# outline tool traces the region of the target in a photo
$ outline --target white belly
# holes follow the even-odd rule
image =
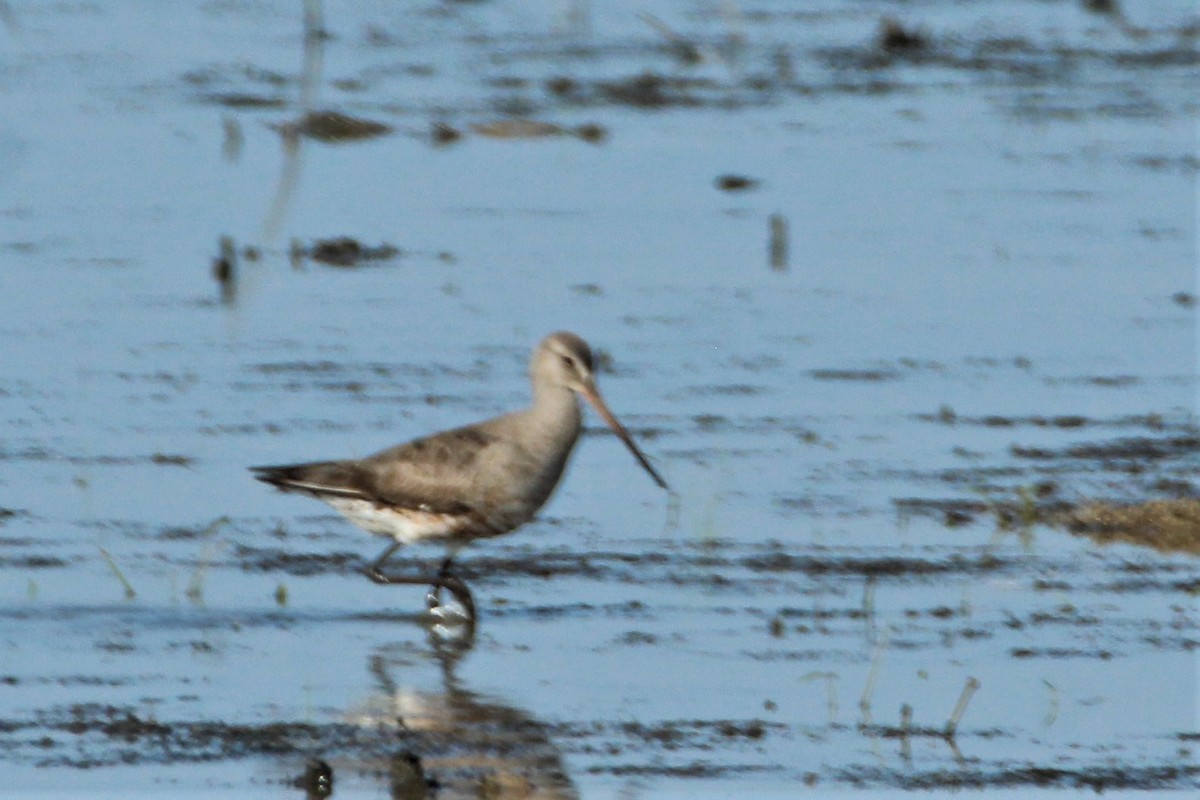
[[[389,536],[399,542],[407,544],[421,541],[438,540],[453,538],[470,527],[471,519],[464,515],[442,514],[417,510],[388,508],[363,499],[327,497],[322,499],[357,526],[373,534]]]

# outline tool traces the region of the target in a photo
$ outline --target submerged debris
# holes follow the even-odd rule
[[[756,180],[747,176],[732,174],[725,174],[717,177],[714,182],[716,186],[719,190],[728,192],[750,190],[758,187],[759,182]]]
[[[461,131],[454,127],[446,123],[440,122],[436,122],[431,126],[430,139],[434,145],[447,145],[459,141],[462,137]]]
[[[770,268],[778,272],[786,271],[788,267],[788,225],[787,220],[782,214],[774,213],[769,216],[769,243],[768,248]]]
[[[698,45],[681,35],[661,20],[651,14],[643,12],[638,15],[640,19],[660,34],[665,40],[669,53],[681,63],[690,66],[698,64],[703,60],[701,49]]]
[[[474,132],[484,137],[499,139],[530,139],[563,135],[567,131],[563,127],[553,124],[526,118],[508,118],[485,123],[478,123],[471,126]]]
[[[497,139],[532,139],[565,136],[573,136],[585,141],[593,143],[602,141],[607,135],[607,130],[602,126],[595,124],[586,124],[573,128],[526,118],[515,117],[484,123],[478,123],[471,126],[472,130],[480,136]]]
[[[877,46],[882,50],[890,54],[913,53],[927,50],[930,45],[927,35],[918,29],[904,27],[897,19],[886,17],[881,20],[877,41]]]
[[[1200,448],[1200,436],[1188,433],[1183,435],[1159,438],[1141,437],[1131,437],[1096,443],[1087,443],[1070,446],[1061,450],[1014,445],[1010,448],[1013,455],[1019,458],[1039,460],[1081,459],[1115,463],[1128,462],[1140,470],[1146,464],[1171,459],[1188,457]]]
[[[372,138],[390,133],[394,128],[386,124],[350,116],[336,111],[314,111],[306,113],[299,121],[276,126],[284,135],[300,135],[326,143],[336,143],[361,140]]]
[[[233,109],[257,109],[282,108],[286,106],[286,101],[283,97],[244,92],[219,92],[206,95],[203,100],[210,103]]]
[[[244,136],[241,125],[236,118],[228,115],[222,117],[222,154],[226,161],[233,163],[237,161],[241,154],[244,144]]]
[[[220,288],[221,302],[228,305],[236,299],[237,273],[237,254],[233,239],[226,234],[220,237],[220,254],[214,261],[212,267],[212,273]]]
[[[905,497],[892,499],[893,505],[900,514],[910,516],[940,517],[945,527],[952,528],[971,523],[977,516],[994,510],[994,505],[979,499],[963,498],[936,498]]]
[[[653,72],[646,72],[639,75],[621,80],[599,82],[596,87],[602,97],[612,103],[640,108],[660,108],[670,105],[690,105],[682,96],[669,91],[669,80]]]
[[[888,369],[853,369],[823,368],[810,370],[809,374],[814,380],[833,381],[860,381],[873,382],[895,380],[901,376],[898,372]]]
[[[386,242],[374,247],[363,244],[351,237],[342,236],[330,239],[316,240],[310,245],[306,247],[294,240],[291,247],[291,259],[294,264],[298,264],[305,258],[332,266],[347,268],[361,266],[366,262],[382,261],[389,260],[401,255],[400,249]]]

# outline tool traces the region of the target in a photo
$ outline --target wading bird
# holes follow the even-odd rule
[[[429,601],[431,610],[440,606],[440,589],[448,589],[462,604],[469,619],[475,619],[474,601],[467,586],[450,571],[457,551],[474,540],[506,534],[533,518],[557,487],[581,430],[581,410],[577,397],[582,397],[596,410],[660,487],[670,490],[605,403],[595,383],[592,352],[584,340],[569,332],[556,332],[543,339],[534,350],[530,363],[533,403],[526,409],[397,445],[364,458],[251,468],[256,478],[286,491],[304,494],[326,502],[353,523],[371,533],[391,537],[394,541],[367,567],[366,574],[378,584],[432,585]],[[448,552],[436,577],[391,576],[382,570],[389,558],[404,544],[429,541],[445,543]]]

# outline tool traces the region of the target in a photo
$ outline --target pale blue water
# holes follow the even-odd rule
[[[1072,3],[668,3],[649,11],[699,44],[704,61],[691,67],[672,58],[636,3],[329,4],[317,105],[389,123],[395,134],[351,145],[305,141],[277,233],[268,232],[285,158],[275,126],[296,116],[302,54],[298,3],[13,4],[0,41],[0,271],[0,505],[18,513],[0,522],[2,580],[0,719],[29,721],[83,702],[132,707],[163,721],[333,722],[379,694],[367,665],[402,650],[401,687],[438,696],[441,672],[418,625],[361,613],[421,610],[420,591],[383,592],[351,572],[307,576],[242,570],[237,547],[374,556],[382,546],[309,502],[268,492],[243,471],[250,464],[356,454],[525,403],[527,349],[548,330],[572,328],[614,358],[605,396],[681,495],[678,515],[611,436],[587,436],[545,520],[463,558],[666,553],[666,565],[640,561],[596,576],[478,577],[482,640],[457,669],[464,687],[549,725],[567,771],[583,796],[785,795],[815,772],[820,789],[849,789],[868,767],[893,775],[867,784],[883,796],[904,776],[946,771],[1194,764],[1197,699],[1192,559],[1095,545],[1041,529],[1031,550],[1003,540],[1004,570],[879,578],[867,619],[863,574],[754,571],[743,563],[765,549],[828,559],[976,557],[995,533],[987,514],[965,529],[896,514],[896,498],[973,496],[974,487],[944,481],[946,471],[1010,467],[997,493],[1052,479],[1068,499],[1140,497],[1138,478],[1088,462],[1030,462],[1011,450],[1187,433],[1196,421],[1196,312],[1171,296],[1196,291],[1196,41],[1191,3],[1129,4],[1131,32]],[[233,796],[292,796],[302,757],[81,769],[36,765],[59,756],[111,756],[113,742],[54,731],[45,752],[15,732],[1,751],[10,787],[23,793],[224,792]],[[890,631],[873,700],[875,722],[894,726],[905,702],[918,725],[941,726],[969,675],[982,681],[958,740],[966,766],[938,739],[917,739],[906,762],[896,741],[862,735],[858,703],[882,631]],[[647,72],[683,80],[697,104],[646,110],[592,100],[565,105],[544,88],[550,77],[618,81]],[[762,738],[673,750],[620,733],[620,723],[727,719],[779,723]],[[354,270],[289,266],[288,243],[342,235],[402,248],[398,261]],[[515,105],[555,125],[603,124],[606,141],[487,139],[469,130]],[[934,55],[863,69],[883,14],[931,35]],[[263,254],[241,264],[236,303],[223,306],[209,268],[223,233]],[[339,796],[383,797],[386,788],[341,754]],[[1086,416],[1084,428],[972,425],[986,416]],[[789,221],[789,270],[768,268],[768,216]],[[281,99],[283,108],[237,109],[204,99],[222,91]],[[770,636],[771,617],[811,627],[818,610],[834,613],[825,628]],[[437,149],[426,138],[435,120],[463,129],[465,140]],[[759,179],[756,191],[721,193],[712,184],[723,173]],[[223,156],[223,119],[237,124],[244,142],[235,161]],[[138,592],[128,603],[98,549],[109,552]],[[879,370],[883,380],[827,380],[820,370]],[[823,683],[804,676],[832,671],[839,705],[831,715]],[[1034,622],[1068,605],[1093,622]],[[205,564],[202,607],[187,600],[197,564]],[[176,538],[170,528],[202,529],[227,516],[209,538]],[[1113,590],[1131,574],[1158,581],[1150,589]],[[1194,458],[1162,467],[1194,484]],[[945,406],[965,420],[953,426],[925,420]],[[553,727],[611,726],[573,739]],[[26,559],[45,555],[66,563],[38,570]],[[696,762],[725,772],[683,778]],[[1016,657],[1022,647],[1075,655]],[[1165,434],[1133,419],[1161,416]]]

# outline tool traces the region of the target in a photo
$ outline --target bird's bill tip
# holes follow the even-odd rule
[[[581,394],[623,442],[639,463],[661,489],[671,491],[670,487],[654,468],[646,457],[638,447],[632,437],[607,406],[599,392],[593,384],[586,387]]]

